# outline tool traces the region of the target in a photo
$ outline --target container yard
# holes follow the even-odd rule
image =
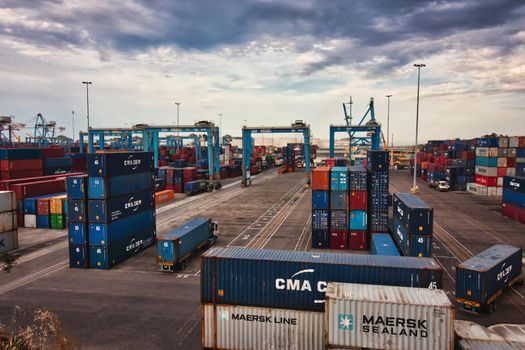
[[[490,1],[424,2],[253,1],[239,2],[77,2],[59,0],[51,2],[6,2],[0,6],[1,87],[0,109],[0,349],[99,349],[312,350],[525,349],[525,139],[523,74],[525,3],[496,4]]]

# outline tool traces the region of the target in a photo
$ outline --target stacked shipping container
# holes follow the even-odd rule
[[[70,268],[89,268],[89,243],[88,228],[87,224],[88,220],[88,203],[87,199],[88,189],[88,179],[87,175],[70,177],[67,180],[68,219],[68,228],[69,250]]]
[[[18,241],[17,222],[16,207],[17,205],[15,193],[11,191],[0,191],[0,255],[10,251],[18,247]]]
[[[505,176],[503,180],[502,201],[502,214],[507,217],[520,223],[525,224],[525,162],[523,163],[517,163],[516,172],[517,176],[512,177],[510,176]]]
[[[369,240],[368,227],[368,180],[366,168],[359,166],[348,167],[349,171],[349,226],[348,249],[363,250],[367,249]]]
[[[380,151],[376,150],[368,152],[367,161],[368,185],[368,195],[369,219],[368,221],[369,231],[375,233],[383,233],[388,232],[388,219],[389,197],[389,155],[387,151]]]

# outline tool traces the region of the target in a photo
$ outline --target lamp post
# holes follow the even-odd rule
[[[416,126],[415,135],[414,158],[414,168],[413,185],[411,191],[415,193],[420,191],[419,190],[419,189],[416,182],[417,164],[417,156],[418,134],[418,128],[419,110],[419,106],[420,84],[420,72],[421,68],[427,66],[424,64],[420,63],[418,64],[414,64],[414,67],[417,67],[418,71],[417,97],[416,104]]]
[[[222,132],[222,118],[223,114],[221,113],[218,114],[219,118],[219,144],[223,143],[222,142],[221,136]]]
[[[179,111],[180,112],[179,108],[181,103],[179,102],[175,102],[175,103],[177,106],[177,126],[179,126],[179,119],[180,115]]]
[[[90,129],[90,122],[89,105],[89,85],[93,84],[92,83],[91,81],[84,81],[81,83],[86,85],[86,89],[87,107],[87,124],[88,132]]]
[[[75,133],[74,118],[74,113],[76,112],[72,111],[71,110],[72,116],[72,128],[73,136],[72,134],[73,144],[75,141]]]
[[[384,97],[387,97],[388,101],[387,114],[387,133],[386,148],[389,154],[389,165],[392,165],[392,155],[391,157],[392,152],[390,148],[390,140],[389,136],[390,136],[389,128],[390,122],[389,123],[390,111],[390,98],[394,95],[390,94],[389,94]]]

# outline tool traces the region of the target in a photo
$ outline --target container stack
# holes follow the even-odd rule
[[[4,180],[42,176],[42,150],[35,148],[21,148],[19,149],[0,149],[0,178]]]
[[[430,257],[432,249],[433,223],[433,209],[416,196],[410,193],[395,193],[393,197],[393,208],[392,237],[403,256],[424,257]]]
[[[368,227],[368,180],[366,168],[359,166],[352,166],[347,168],[349,169],[349,224],[348,249],[359,250],[367,249],[369,240]]]
[[[129,153],[111,153],[89,154],[88,159],[88,224],[87,228],[89,249],[89,267],[97,269],[108,269],[152,245],[156,235],[153,154],[149,152],[133,152]]]
[[[62,195],[58,196],[52,197],[49,200],[50,225],[50,228],[55,229],[64,229],[66,225],[67,219],[68,206],[67,199],[67,195]]]
[[[348,169],[346,166],[336,167],[331,167],[330,176],[330,212],[329,221],[330,243],[330,249],[348,249],[348,244],[349,220],[350,219],[348,202],[349,198],[348,189]]]
[[[519,222],[525,225],[525,163],[517,163],[516,170],[517,176],[512,177],[508,176],[504,177],[502,195],[502,215]]]
[[[18,248],[17,218],[17,213],[16,211],[17,205],[15,193],[11,191],[0,191],[0,255],[15,249]]]
[[[368,185],[368,205],[369,209],[368,222],[369,232],[378,233],[388,232],[389,186],[389,156],[388,151],[373,150],[368,152],[367,161]]]
[[[88,189],[88,177],[86,175],[82,176],[69,177],[67,181],[68,220],[68,230],[69,248],[70,268],[89,268],[89,245],[88,228],[87,224],[88,220],[88,203],[87,199]]]
[[[312,248],[328,249],[330,245],[329,231],[330,189],[330,167],[319,167],[313,170],[311,186],[312,190]]]

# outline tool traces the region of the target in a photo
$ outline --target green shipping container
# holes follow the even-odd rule
[[[65,227],[65,221],[64,214],[50,214],[51,224],[51,228],[54,229],[64,229]]]

